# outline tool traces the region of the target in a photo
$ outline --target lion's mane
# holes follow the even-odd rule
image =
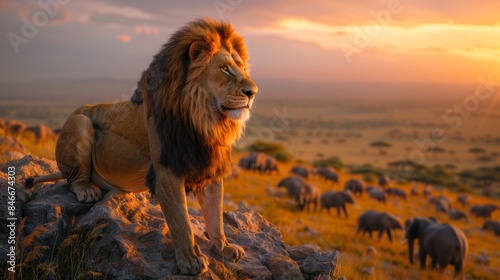
[[[204,84],[207,78],[207,69],[213,56],[222,48],[232,51],[236,51],[245,62],[248,58],[247,51],[242,38],[234,32],[232,24],[218,22],[206,19],[200,19],[190,23],[172,35],[170,39],[154,57],[152,63],[143,73],[138,85],[138,89],[132,98],[132,102],[138,104],[146,101],[149,105],[148,118],[152,117],[162,146],[160,159],[160,163],[169,169],[178,177],[183,179],[187,190],[196,190],[215,179],[225,176],[230,172],[230,163],[231,147],[240,135],[245,123],[233,121],[216,111],[214,102],[207,93]],[[148,185],[154,193],[155,179],[154,170],[151,166],[148,176]],[[191,61],[189,53],[194,46],[198,58]]]

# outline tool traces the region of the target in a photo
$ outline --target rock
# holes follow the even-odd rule
[[[321,248],[318,245],[314,244],[304,244],[306,245],[301,245],[297,246],[287,247],[287,249],[292,259],[297,261],[305,259],[307,257],[312,254],[321,252]]]
[[[315,253],[309,256],[299,263],[302,272],[309,277],[314,277],[322,275],[332,275],[335,270],[338,256],[338,252],[334,251],[329,252],[324,252]]]
[[[73,267],[77,266],[91,274],[93,278],[120,279],[195,279],[191,277],[177,275],[175,253],[161,209],[149,193],[132,194],[113,191],[104,194],[102,199],[94,204],[78,202],[66,183],[60,182],[51,185],[45,184],[30,191],[22,186],[26,177],[56,172],[57,168],[55,162],[29,156],[13,163],[16,168],[17,183],[15,187],[18,194],[16,202],[18,220],[23,222],[18,224],[18,258],[26,270],[54,266],[59,268],[52,278],[62,278],[55,274],[68,275]],[[210,250],[211,244],[206,235],[204,219],[198,210],[190,210],[190,217],[196,242],[209,260],[209,267],[206,273],[196,276],[196,279],[317,279],[334,271],[337,259],[337,252],[323,252],[316,245],[286,246],[278,229],[256,212],[246,207],[242,207],[235,211],[223,213],[225,231],[228,240],[245,248],[245,258],[236,263],[225,261]],[[4,243],[0,244],[0,261],[5,262],[7,249]],[[6,183],[5,168],[1,168],[0,177],[0,184]],[[0,218],[2,222],[6,220],[7,214],[4,210]],[[4,198],[6,188],[2,188],[2,202]],[[5,233],[1,232],[2,241]]]
[[[322,252],[318,246],[314,244],[307,244],[287,248],[289,252],[292,259],[297,262],[302,272],[306,278],[312,278],[324,275],[330,276],[335,270],[337,262],[338,255],[337,251],[326,252]]]
[[[49,160],[36,156],[28,155],[18,160],[12,161],[8,165],[4,164],[0,165],[0,171],[6,174],[8,170],[8,166],[12,166],[16,167],[16,181],[18,185],[23,186],[26,179],[30,177],[35,177],[52,173],[59,172],[59,170],[55,161]]]
[[[18,160],[24,157],[25,155],[26,154],[16,151],[5,151],[1,156],[0,158],[5,162],[3,163],[7,163],[11,161]]]
[[[272,274],[273,279],[284,279],[297,280],[304,279],[298,264],[291,259],[282,255],[271,254],[267,254],[262,257],[263,263],[269,270]]]

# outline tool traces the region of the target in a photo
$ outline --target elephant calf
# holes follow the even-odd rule
[[[330,207],[337,207],[337,216],[340,217],[341,215],[340,209],[342,209],[346,218],[348,215],[346,208],[346,203],[355,204],[354,198],[350,192],[340,191],[342,192],[326,191],[321,196],[321,209],[327,209],[327,211],[330,215]]]
[[[372,235],[372,231],[379,231],[378,239],[380,240],[384,232],[386,232],[390,242],[392,242],[392,237],[391,230],[403,229],[402,225],[397,219],[397,218],[385,212],[379,212],[372,210],[367,210],[359,216],[358,221],[358,226],[356,232],[357,236],[361,231],[363,235],[366,232],[368,232],[371,239]]]
[[[431,267],[434,270],[438,264],[438,270],[442,272],[449,263],[454,266],[455,277],[459,276],[463,277],[463,268],[465,259],[468,252],[468,242],[463,232],[459,229],[446,223],[441,225],[434,220],[421,218],[407,219],[405,223],[406,235],[408,242],[409,263],[413,264],[413,251],[415,238],[419,240],[419,244],[418,255],[421,268],[425,270],[426,264],[426,258],[428,254],[432,258]]]

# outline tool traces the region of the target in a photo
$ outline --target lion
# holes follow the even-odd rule
[[[187,210],[186,193],[191,191],[196,194],[203,213],[212,250],[226,259],[237,260],[244,257],[244,250],[239,246],[228,242],[224,234],[222,216],[223,179],[231,170],[230,158],[233,144],[240,136],[248,119],[258,88],[249,76],[248,53],[242,37],[236,33],[230,23],[206,19],[199,19],[189,23],[173,34],[169,40],[154,57],[148,68],[144,71],[130,100],[112,104],[84,105],[78,108],[72,113],[63,126],[56,144],[56,159],[60,172],[26,180],[26,186],[31,187],[42,182],[66,179],[80,202],[95,202],[101,198],[101,192],[116,189],[126,192],[141,192],[149,190],[155,195],[162,209],[170,232],[180,274],[194,275],[207,270],[208,260],[195,242]]]

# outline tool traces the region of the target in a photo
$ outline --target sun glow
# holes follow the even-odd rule
[[[294,40],[298,40],[313,43],[327,49],[338,50],[341,43],[356,45],[357,36],[363,40],[368,42],[366,47],[369,47],[388,52],[395,52],[413,55],[447,55],[464,57],[466,58],[500,63],[500,25],[465,25],[449,23],[443,24],[426,23],[412,26],[398,26],[396,23],[392,24],[380,25],[374,20],[368,21],[366,25],[329,25],[304,19],[287,18],[278,22],[273,26],[264,30],[266,33]]]

